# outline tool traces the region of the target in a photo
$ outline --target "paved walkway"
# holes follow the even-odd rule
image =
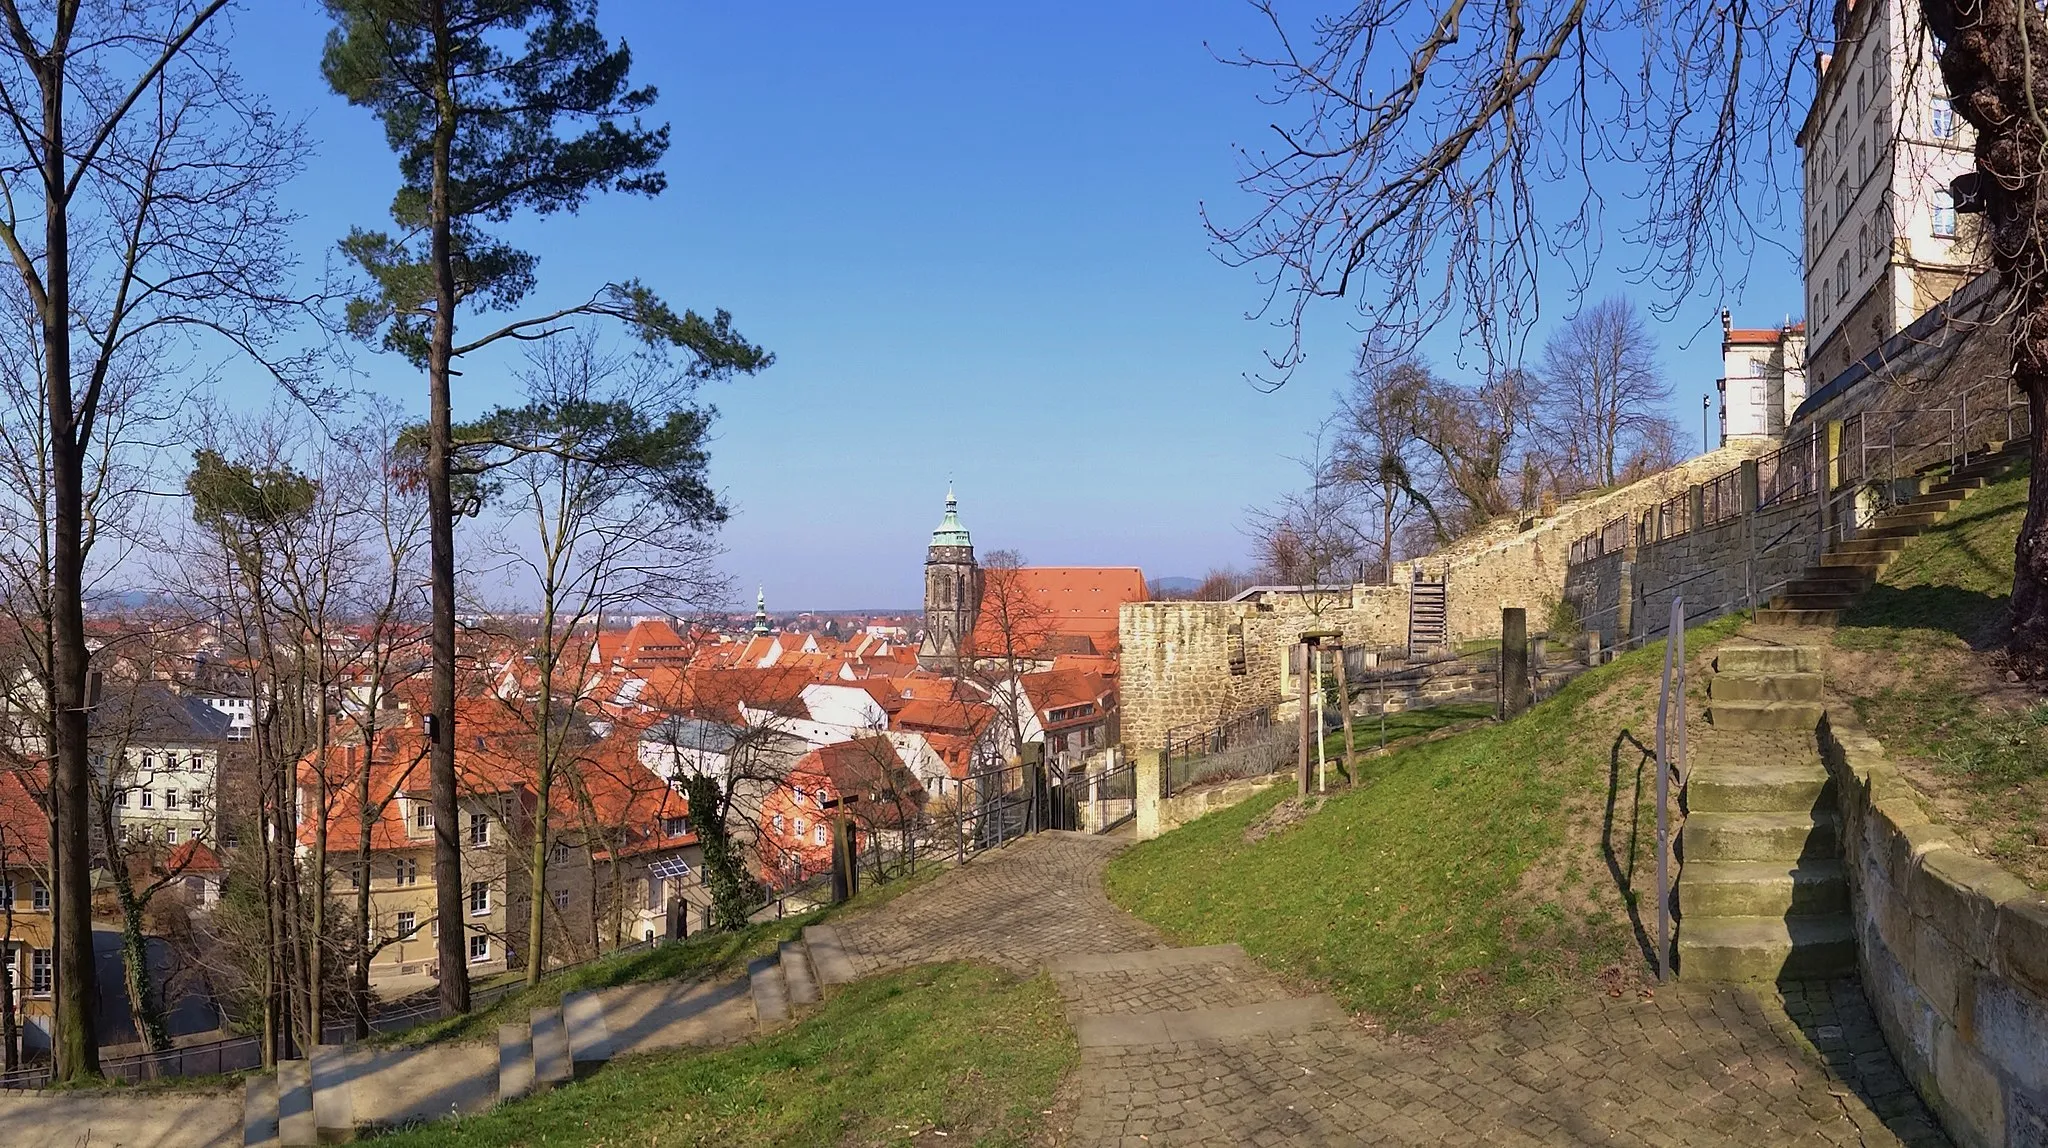
[[[1298,997],[1230,946],[1166,950],[1156,932],[1115,908],[1101,892],[1100,868],[1119,845],[1105,839],[1046,834],[982,858],[838,928],[862,973],[937,960],[979,958],[1023,972],[1050,969],[1082,1044],[1074,1144],[1127,1146],[1335,1144],[1576,1144],[1769,1148],[1798,1145],[1933,1146],[1948,1144],[1896,1069],[1854,980],[1773,988],[1664,986],[1649,1001],[1594,991],[1560,1009],[1426,1042],[1384,1037],[1352,1024],[1326,997]]]

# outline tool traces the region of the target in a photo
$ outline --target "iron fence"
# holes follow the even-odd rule
[[[1817,432],[1810,432],[1756,459],[1758,479],[1758,509],[1768,508],[1817,494],[1821,488],[1821,438]]]
[[[1656,776],[1655,793],[1656,802],[1657,968],[1659,982],[1667,980],[1671,948],[1670,927],[1671,893],[1669,871],[1671,836],[1669,824],[1670,782],[1675,775],[1683,788],[1687,757],[1686,722],[1686,660],[1684,636],[1685,612],[1682,596],[1673,597],[1667,629],[1670,638],[1665,647],[1655,731]],[[1676,719],[1675,758],[1667,727],[1675,708]]]
[[[1297,734],[1292,725],[1277,722],[1277,703],[1242,711],[1206,728],[1177,727],[1167,732],[1164,741],[1161,774],[1161,797],[1169,797],[1194,785],[1218,779],[1266,776],[1295,763]]]

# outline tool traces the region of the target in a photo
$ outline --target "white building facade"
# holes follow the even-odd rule
[[[1973,168],[1973,133],[1949,103],[1917,5],[1907,0],[1840,0],[1834,8],[1836,51],[1820,57],[1815,99],[1797,138],[1805,179],[1803,260],[1809,370],[1823,384],[1961,287],[1981,265],[1973,229],[1965,226],[1950,192],[1950,181]]]
[[[1721,399],[1720,445],[1739,438],[1777,438],[1783,435],[1789,418],[1808,394],[1805,324],[1788,322],[1777,328],[1753,329],[1733,328],[1731,314],[1723,311],[1723,377],[1716,382]]]

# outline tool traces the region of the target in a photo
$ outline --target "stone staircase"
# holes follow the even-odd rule
[[[558,1007],[534,1008],[526,1022],[500,1025],[496,1045],[449,1043],[407,1048],[365,1044],[317,1046],[307,1059],[282,1062],[275,1073],[249,1077],[244,1090],[243,1145],[282,1147],[352,1141],[359,1132],[408,1125],[473,1113],[589,1075],[617,1056],[685,1047],[707,1047],[742,1041],[787,1023],[857,975],[835,930],[828,926],[809,926],[798,941],[784,943],[776,955],[751,962],[747,977],[718,982],[655,981],[566,994]]]
[[[1834,977],[1854,971],[1856,955],[1833,784],[1819,756],[1814,731],[1822,710],[1822,652],[1816,647],[1731,643],[1718,650],[1709,684],[1708,725],[1695,737],[1685,791],[1686,816],[1679,838],[1677,959],[1680,977],[1687,980],[1762,981]]]
[[[1855,537],[1832,545],[1817,562],[1785,585],[1755,617],[1758,625],[1834,627],[1842,610],[1870,587],[1910,541],[1937,523],[1975,492],[2019,465],[2027,457],[2028,441],[1993,444],[1993,448],[1969,459],[1946,477],[1923,479],[1923,489],[1918,495],[1882,514]]]

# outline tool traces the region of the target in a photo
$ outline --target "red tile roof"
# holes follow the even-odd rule
[[[1023,567],[985,570],[981,606],[974,635],[975,651],[989,657],[1014,646],[1019,654],[1088,653],[1108,655],[1118,652],[1119,606],[1149,599],[1142,570],[1132,567]]]

